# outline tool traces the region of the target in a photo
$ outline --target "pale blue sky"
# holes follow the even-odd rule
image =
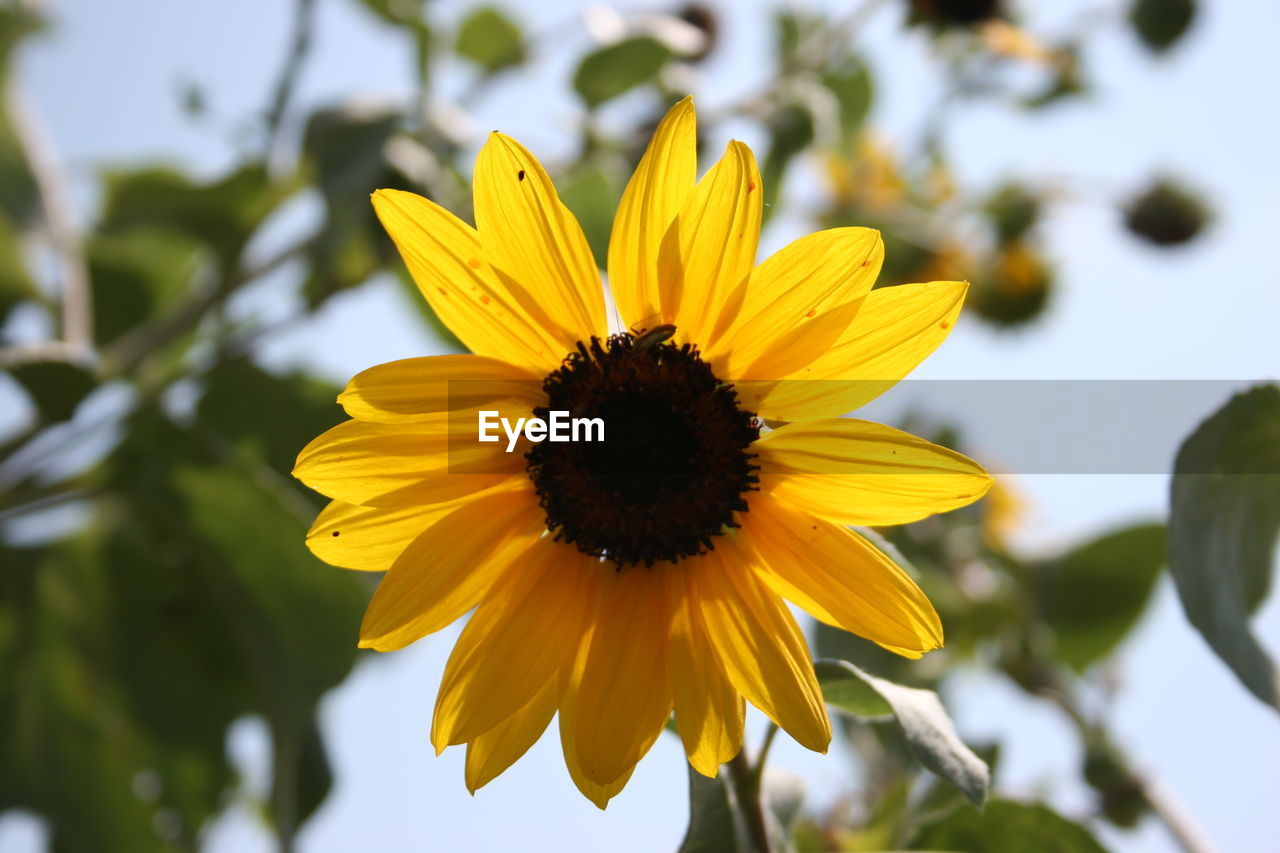
[[[970,110],[947,137],[964,181],[985,187],[1007,173],[1079,176],[1087,198],[1055,207],[1046,227],[1049,252],[1060,266],[1062,286],[1047,320],[1028,332],[997,335],[967,318],[917,376],[938,379],[1257,379],[1280,374],[1276,335],[1280,290],[1272,256],[1280,222],[1274,154],[1279,7],[1258,1],[1209,4],[1195,31],[1167,62],[1149,60],[1122,28],[1091,42],[1088,67],[1100,93],[1032,120],[999,108]],[[338,773],[334,793],[301,836],[302,853],[372,850],[673,850],[685,822],[685,773],[678,745],[665,736],[640,766],[626,791],[602,814],[576,792],[563,769],[555,736],[546,737],[515,767],[472,799],[463,788],[460,750],[435,758],[426,739],[431,707],[455,627],[399,653],[370,660],[324,702],[321,715]],[[231,124],[264,104],[285,43],[292,3],[62,0],[51,5],[60,25],[24,57],[22,71],[60,152],[84,188],[98,165],[162,156],[211,174],[236,158]],[[1117,730],[1136,756],[1183,800],[1224,852],[1268,850],[1280,829],[1274,806],[1274,768],[1280,765],[1280,718],[1244,693],[1185,623],[1169,584],[1163,581],[1152,610],[1120,657],[1122,690],[1114,711]],[[961,673],[947,698],[967,738],[1003,738],[1002,786],[1012,794],[1045,794],[1069,813],[1083,813],[1088,795],[1077,783],[1077,746],[1054,712],[992,678]],[[263,354],[271,365],[309,364],[339,383],[369,364],[437,351],[394,285],[380,283],[333,301],[309,327],[272,343]],[[533,31],[556,34],[541,44],[540,87],[500,86],[475,109],[479,131],[500,127],[549,160],[570,149],[576,106],[566,90],[571,61],[585,40],[572,0],[504,4]],[[363,93],[405,103],[410,95],[408,48],[348,0],[321,0],[316,52],[302,79],[302,100],[311,105]],[[1114,523],[1162,515],[1168,482],[1163,476],[1040,476],[1018,480],[1034,507],[1020,542],[1045,552]],[[924,36],[901,34],[901,3],[886,3],[861,38],[876,67],[879,93],[872,121],[890,139],[912,137],[937,93],[939,77]],[[1183,174],[1213,194],[1221,214],[1206,239],[1180,252],[1159,252],[1137,245],[1118,228],[1114,208],[1098,202],[1136,188],[1155,167]],[[704,110],[756,86],[769,72],[768,2],[750,0],[725,23],[721,47],[695,89]],[[819,804],[857,780],[844,753],[816,757],[782,737],[771,764],[803,775]],[[267,836],[242,810],[219,822],[210,839],[214,853],[269,851]],[[204,83],[215,119],[194,127],[180,115],[175,92],[184,78]],[[237,727],[230,746],[253,776],[262,776],[263,726],[248,720]],[[0,819],[0,850],[41,850],[39,830],[29,819]],[[1154,853],[1173,849],[1158,827],[1149,825],[1136,835],[1112,835],[1116,849]],[[763,241],[765,252],[810,229],[804,220],[781,218]],[[1080,14],[1081,3],[1034,3],[1045,28]],[[1264,642],[1280,650],[1280,608],[1273,600],[1259,619]],[[288,308],[268,293],[246,302],[241,310],[275,312]],[[432,6],[448,19],[467,4],[444,0]],[[803,198],[811,189],[801,174],[791,192]],[[311,215],[302,204],[281,227]],[[458,91],[465,80],[445,79],[446,90]]]

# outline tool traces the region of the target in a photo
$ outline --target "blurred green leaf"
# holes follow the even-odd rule
[[[989,784],[989,770],[985,763],[961,741],[937,694],[932,691],[899,685],[865,672],[847,661],[822,661],[827,683],[837,684],[836,671],[841,669],[848,679],[861,680],[885,701],[901,727],[913,752],[922,764],[963,791],[970,801],[980,805],[985,800]],[[875,709],[864,697],[854,697],[854,703],[865,708]],[[850,697],[854,693],[846,683],[839,691]]]
[[[843,661],[819,660],[814,664],[817,677],[822,690],[825,702],[847,713],[866,718],[884,717],[893,714],[893,709],[883,697],[861,677],[850,670]]]
[[[843,143],[847,148],[862,127],[871,106],[873,94],[873,81],[869,67],[859,58],[851,56],[822,74],[822,82],[838,101],[840,108],[840,124]]]
[[[688,828],[677,853],[756,853],[751,842],[728,775],[723,769],[715,779],[707,778],[688,766],[690,812]]]
[[[766,220],[771,216],[776,201],[780,193],[787,169],[793,159],[811,143],[814,137],[813,117],[805,106],[799,103],[790,103],[773,112],[766,123],[770,138],[770,146],[761,168],[761,178],[763,185],[764,216]]]
[[[490,74],[523,63],[526,52],[521,28],[499,8],[490,5],[472,9],[459,27],[455,47],[457,53],[475,62]]]
[[[155,317],[178,296],[190,290],[191,278],[198,265],[201,245],[189,237],[154,227],[142,226],[112,233],[91,235],[86,244],[85,255],[96,298],[93,303],[95,337],[100,345],[108,344],[140,324]]]
[[[573,79],[573,87],[589,107],[593,108],[655,78],[670,55],[670,50],[655,39],[645,36],[631,38],[598,49],[586,55],[579,65]]]
[[[1249,627],[1249,616],[1266,598],[1272,582],[1274,552],[1280,530],[1280,387],[1271,383],[1237,395],[1204,422],[1183,442],[1175,463],[1169,523],[1170,568],[1187,618],[1254,696],[1280,709],[1280,673]]]
[[[160,166],[151,166],[132,171],[107,173],[104,177],[106,188],[101,220],[102,231],[109,233],[139,226],[171,230],[202,242],[213,251],[223,269],[229,269],[256,228],[287,195],[291,188],[270,183],[264,164],[252,163],[241,167],[222,178],[208,182],[195,181],[180,172]]]
[[[919,829],[909,847],[916,850],[963,851],[967,853],[1009,853],[1013,851],[1035,851],[1039,853],[1107,853],[1104,847],[1083,827],[1062,817],[1045,805],[1034,803],[1029,804],[1006,800],[992,800],[980,811],[970,807],[961,807],[947,816]]]
[[[1057,657],[1078,671],[1111,653],[1135,625],[1144,611],[1166,559],[1165,530],[1164,525],[1140,525],[1109,533],[1071,551],[1058,560],[1041,567],[1037,574],[1038,594],[1045,620],[1053,630]]]
[[[28,394],[40,412],[45,422],[51,423],[69,420],[82,400],[96,387],[97,381],[92,372],[81,365],[60,361],[34,361],[9,366],[8,370]]]
[[[0,216],[0,325],[1,327],[10,310],[24,300],[34,298],[37,292],[24,262],[21,243],[18,235],[4,218]]]
[[[1125,225],[1131,233],[1152,244],[1163,247],[1177,246],[1189,242],[1202,232],[1211,219],[1210,210],[1198,194],[1176,181],[1161,177],[1130,202],[1125,211]]]
[[[1007,245],[1022,238],[1035,224],[1039,216],[1040,200],[1021,183],[1011,182],[1003,185],[987,199],[983,206],[983,211],[991,222],[998,244]]]
[[[41,204],[39,191],[19,138],[7,111],[0,107],[0,211],[21,227],[35,223]]]
[[[1179,41],[1191,27],[1197,12],[1197,3],[1193,0],[1135,0],[1130,9],[1129,20],[1136,34],[1145,46],[1154,53],[1163,53]]]
[[[599,167],[587,166],[575,171],[560,187],[560,198],[575,216],[583,229],[597,264],[602,266],[606,263],[613,216],[618,199],[606,174]]]
[[[282,475],[289,476],[298,453],[311,439],[346,418],[336,399],[340,388],[298,372],[282,376],[269,373],[246,359],[232,359],[221,362],[206,377],[206,391],[197,409],[198,422],[231,442],[252,458],[265,462]]]

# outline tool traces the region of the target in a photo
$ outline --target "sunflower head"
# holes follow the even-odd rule
[[[825,751],[831,731],[804,638],[786,602],[910,658],[942,645],[939,617],[912,578],[848,526],[900,524],[970,503],[985,493],[990,479],[972,460],[895,429],[844,416],[907,374],[946,337],[959,312],[966,284],[945,281],[871,290],[884,255],[878,232],[841,227],[802,238],[756,265],[763,193],[754,155],[737,141],[698,179],[693,103],[685,98],[664,117],[621,198],[607,255],[608,282],[622,324],[609,330],[601,276],[581,230],[537,160],[513,139],[493,133],[475,165],[475,227],[417,194],[379,189],[372,202],[427,302],[474,354],[412,358],[373,367],[354,377],[339,399],[352,419],[315,439],[299,456],[294,475],[334,500],[314,522],[307,545],[333,565],[384,573],[361,627],[362,647],[398,649],[472,612],[444,671],[431,731],[436,748],[467,744],[466,783],[474,791],[507,768],[558,718],[566,766],[578,788],[601,807],[620,791],[673,712],[690,762],[708,776],[741,750],[745,704],[753,704],[810,749]],[[550,440],[547,425],[559,412],[600,428],[599,440]],[[501,415],[506,436],[486,435],[482,425]]]

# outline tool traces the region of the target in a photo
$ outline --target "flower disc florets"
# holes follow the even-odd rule
[[[755,416],[740,409],[734,388],[718,379],[693,344],[651,343],[652,339],[625,333],[579,345],[543,383],[549,403],[533,412],[544,419],[551,410],[569,411],[573,417],[601,418],[605,425],[604,442],[539,443],[525,457],[554,538],[575,544],[582,552],[606,558],[618,567],[671,561],[707,552],[725,527],[736,527],[734,513],[747,511],[744,493],[757,487],[756,467],[748,447],[760,436]]]

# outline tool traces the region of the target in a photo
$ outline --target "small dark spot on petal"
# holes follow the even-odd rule
[[[949,329],[951,324],[947,321],[942,321],[940,324],[940,328],[946,330],[944,329]]]
[[[867,267],[871,265],[871,261],[870,259],[866,259],[862,261],[861,266],[863,267]]]
[[[753,181],[752,181],[748,183],[747,191],[750,192],[754,190],[756,186],[755,182]]]
[[[468,266],[473,269],[479,269],[482,265],[481,259],[475,258],[471,258],[468,262]]]
[[[332,536],[336,538],[340,535],[340,531],[339,530],[335,530],[332,532]]]
[[[525,177],[525,170],[519,170],[517,174],[518,181],[523,181]]]
[[[813,318],[816,314],[816,309],[810,309],[805,316],[809,318]]]
[[[491,297],[486,294],[481,294],[480,299],[483,305],[488,305],[491,301]]]

